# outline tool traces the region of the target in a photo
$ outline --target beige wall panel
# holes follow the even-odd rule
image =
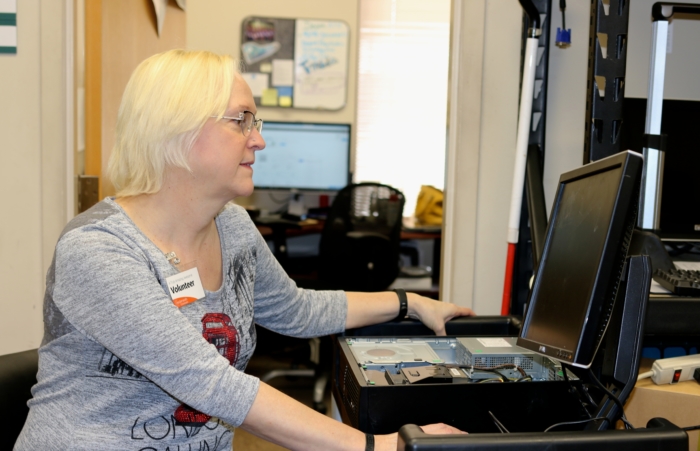
[[[65,114],[65,56],[64,1],[42,2],[38,0],[23,0],[18,2],[18,54],[0,56],[0,98],[4,107],[0,109],[0,188],[5,194],[1,203],[5,220],[0,223],[0,284],[3,288],[3,295],[0,299],[0,355],[38,347],[43,334],[42,311],[45,273],[49,265],[56,239],[66,220],[65,180]]]
[[[474,283],[474,258],[476,250],[476,211],[479,176],[479,160],[481,136],[481,114],[484,55],[484,40],[485,24],[483,20],[473,20],[474,17],[484,18],[487,3],[483,0],[467,2],[452,0],[452,24],[449,101],[448,151],[446,161],[445,202],[443,237],[441,284],[441,299],[472,308]]]
[[[157,35],[156,18],[151,0],[102,0],[102,135],[101,139],[102,175],[106,173],[107,164],[114,142],[114,136],[118,109],[124,89],[132,72],[141,61],[154,54],[175,48],[186,48],[185,31],[186,13],[177,7],[174,1],[169,2],[161,36]],[[114,196],[114,189],[110,182],[103,177],[102,188],[102,196]]]
[[[0,188],[5,194],[2,198],[2,208],[5,219],[0,224],[0,282],[4,294],[0,298],[0,355],[36,347],[41,325],[42,276],[41,259],[41,188],[39,181],[41,170],[41,126],[40,51],[41,47],[40,28],[41,19],[39,0],[18,2],[17,18],[18,54],[0,56],[0,97],[5,108],[0,108],[1,161],[0,168]]]
[[[445,224],[445,231],[442,289],[444,298],[461,305],[471,306],[479,315],[500,314],[506,251],[506,232],[515,153],[515,142],[518,110],[522,8],[508,0],[461,0],[461,34],[458,47],[453,44],[453,51],[458,51],[459,62],[452,64],[460,69],[460,75],[453,79],[450,108],[457,112],[451,118],[450,130],[456,128],[456,144],[450,145],[446,180],[448,203]]]
[[[509,0],[488,0],[486,12],[486,27],[484,47],[485,59],[483,80],[481,149],[479,163],[479,184],[476,216],[477,220],[477,230],[473,303],[474,309],[481,314],[500,314],[507,248],[506,238],[515,156],[515,147],[518,115],[522,9]]]

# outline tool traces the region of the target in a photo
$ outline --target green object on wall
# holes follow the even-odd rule
[[[17,13],[3,12],[0,15],[0,54],[17,54]]]

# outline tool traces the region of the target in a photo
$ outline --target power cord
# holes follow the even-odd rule
[[[568,378],[567,367],[566,365],[562,363],[562,372],[564,379],[570,387],[572,393],[576,393],[578,394],[577,398],[583,410],[585,411],[589,418],[593,418],[589,411],[586,402],[593,407],[597,409],[597,404],[593,400],[588,392],[585,388],[578,386],[574,386]],[[585,402],[583,398],[585,394],[586,401]]]
[[[501,433],[510,433],[506,427],[501,423],[491,411],[488,411],[488,412],[497,428],[499,429]]]
[[[620,410],[621,415],[620,417],[621,421],[625,424],[626,429],[635,429],[627,420],[624,412],[624,408],[620,400],[606,387],[601,383],[589,367],[588,372],[590,377],[601,390],[612,400],[617,405]]]
[[[596,418],[591,418],[582,420],[558,423],[548,427],[548,428],[544,430],[544,432],[548,432],[557,427],[567,425],[571,425],[584,423],[601,420],[609,422],[610,420],[606,417],[594,417]]]

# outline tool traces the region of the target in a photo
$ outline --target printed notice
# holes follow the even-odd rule
[[[296,22],[295,38],[294,79],[294,106],[305,108],[339,109],[345,106],[348,64],[349,29],[346,23],[338,21],[300,20]]]
[[[264,90],[269,88],[269,74],[265,73],[242,73],[241,75],[246,82],[249,86],[251,90],[253,97],[261,97]]]
[[[294,70],[294,60],[273,59],[272,62],[272,86],[278,87],[279,86],[293,86]]]
[[[205,297],[203,286],[196,267],[166,278],[166,281],[171,298],[176,307],[180,308]]]

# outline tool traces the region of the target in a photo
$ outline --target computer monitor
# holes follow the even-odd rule
[[[266,149],[256,154],[253,176],[253,181],[257,189],[286,189],[332,191],[340,190],[351,182],[350,163],[350,124],[277,122],[265,120],[262,135],[266,142]]]
[[[548,227],[542,258],[535,277],[528,308],[517,344],[523,347],[575,366],[585,368],[590,367],[608,324],[623,270],[628,247],[635,222],[643,158],[639,153],[626,151],[584,166],[561,175]]]
[[[700,164],[700,130],[697,126],[697,119],[700,115],[700,101],[663,99],[661,133],[667,135],[667,145],[664,158],[661,195],[660,228],[656,233],[664,240],[673,241],[700,241],[700,185],[696,180],[696,172]],[[646,118],[647,100],[643,98],[633,98],[625,97],[623,107],[624,122],[621,131],[620,140],[622,148],[634,150],[641,153],[644,146],[643,138]]]

